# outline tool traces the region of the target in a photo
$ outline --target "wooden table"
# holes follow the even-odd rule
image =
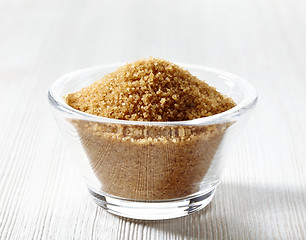
[[[172,1],[115,1],[55,0],[49,1],[27,0],[0,0],[0,98],[1,102],[0,153],[0,239],[306,239],[306,26],[306,2],[302,0],[287,0]],[[51,83],[64,74],[77,69],[94,65],[130,61],[149,56],[161,57],[172,61],[206,65],[231,71],[248,79],[258,89],[259,101],[256,110],[232,152],[226,159],[227,163],[221,183],[211,204],[203,210],[187,217],[162,221],[134,221],[115,216],[98,207],[91,200],[52,115],[47,100],[47,90]]]

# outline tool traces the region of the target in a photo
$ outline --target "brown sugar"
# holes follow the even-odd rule
[[[107,194],[128,199],[143,200],[159,200],[181,198],[202,191],[203,180],[212,164],[216,152],[229,125],[225,124],[217,124],[205,126],[147,125],[116,124],[78,120],[72,120],[73,124],[77,130],[91,167],[101,185],[99,190]],[[176,65],[160,59],[150,58],[125,65],[116,71],[105,76],[100,80],[89,86],[75,93],[69,94],[66,98],[67,104],[81,111],[100,116],[125,120],[148,121],[168,121],[189,120],[213,115],[227,110],[235,106],[234,101],[218,92],[207,84]]]
[[[109,118],[140,121],[177,121],[190,120],[209,116],[223,112],[235,106],[234,102],[220,93],[203,81],[192,75],[187,71],[176,65],[161,59],[150,58],[141,60],[123,66],[114,72],[105,76],[100,80],[89,86],[75,93],[69,94],[66,99],[68,105],[76,109],[87,113]]]
[[[188,127],[168,126],[153,126],[115,125],[82,121],[78,121],[76,124],[81,140],[83,146],[87,154],[92,169],[96,177],[101,184],[101,190],[106,193],[116,196],[130,199],[141,200],[153,200],[174,199],[190,195],[198,192],[202,188],[201,184],[211,165],[212,161],[228,125],[222,124],[211,126]]]

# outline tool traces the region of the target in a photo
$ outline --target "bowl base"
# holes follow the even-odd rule
[[[151,201],[144,201],[130,200],[122,199],[104,195],[101,194],[89,189],[89,191],[95,203],[104,209],[113,214],[128,218],[146,220],[159,220],[176,218],[188,215],[192,213],[200,210],[210,203],[215,193],[216,187],[214,187],[207,192],[196,196],[192,196],[173,200]]]

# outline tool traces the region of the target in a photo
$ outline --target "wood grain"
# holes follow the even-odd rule
[[[306,112],[305,108],[306,94],[306,2],[301,0],[287,0],[179,1],[142,1],[136,0],[122,1],[48,0],[44,1],[32,0],[0,0],[0,97],[1,103],[0,124],[0,239],[202,239],[306,239]],[[60,76],[76,69],[93,65],[128,61],[147,56],[157,56],[173,61],[212,66],[234,72],[247,78],[258,90],[259,102],[255,113],[228,157],[222,181],[211,204],[204,210],[186,217],[162,221],[139,221],[122,218],[110,214],[98,207],[92,202],[75,165],[58,130],[47,102],[47,90],[50,84]]]

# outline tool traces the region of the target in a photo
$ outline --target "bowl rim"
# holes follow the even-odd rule
[[[117,68],[126,64],[124,63],[118,63],[116,64],[98,65],[77,70],[62,76],[55,81],[50,87],[48,91],[48,98],[50,103],[55,109],[67,114],[71,117],[83,120],[104,123],[135,125],[144,125],[177,126],[192,126],[205,125],[218,124],[237,121],[244,114],[255,107],[258,97],[256,90],[250,83],[243,78],[239,76],[229,72],[215,68],[206,66],[181,63],[174,63],[185,69],[189,70],[193,69],[213,73],[219,75],[226,79],[227,81],[231,81],[243,88],[243,99],[234,107],[221,113],[206,117],[191,120],[179,121],[135,121],[115,119],[98,116],[86,113],[70,107],[64,100],[63,96],[60,96],[57,91],[58,87],[72,80],[79,75],[89,72],[95,72],[99,70],[111,68]]]

